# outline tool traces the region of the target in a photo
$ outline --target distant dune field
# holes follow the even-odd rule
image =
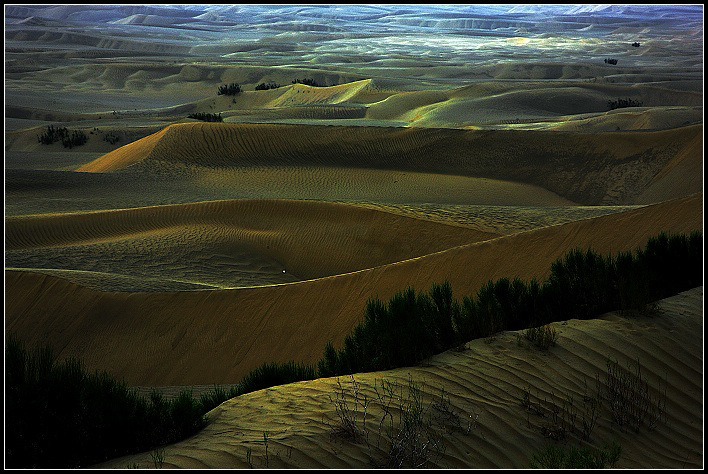
[[[305,282],[268,287],[233,290],[157,293],[122,293],[98,292],[51,276],[19,271],[6,271],[6,287],[13,298],[6,303],[6,328],[31,343],[47,340],[60,350],[61,357],[73,355],[85,360],[89,368],[104,368],[135,385],[179,385],[213,383],[235,383],[250,370],[264,362],[293,360],[314,362],[320,358],[325,344],[331,340],[338,344],[360,319],[367,299],[375,295],[385,299],[409,286],[425,291],[434,283],[449,280],[456,295],[473,294],[490,279],[505,277],[545,278],[553,261],[574,247],[591,248],[603,254],[636,248],[660,231],[687,232],[702,228],[702,194],[628,211],[515,234],[483,242],[464,245],[428,255],[370,269]]]
[[[554,325],[559,333],[557,346],[544,353],[525,342],[519,347],[515,331],[503,332],[490,344],[481,339],[467,343],[463,351],[450,351],[431,357],[424,366],[353,375],[360,385],[360,395],[369,399],[366,427],[370,433],[369,443],[356,443],[331,433],[340,425],[334,402],[338,393],[337,380],[348,391],[346,397],[350,409],[354,410],[351,377],[325,378],[270,388],[231,399],[209,412],[210,424],[194,438],[165,447],[164,468],[249,468],[246,450],[250,449],[253,468],[265,468],[267,459],[262,434],[268,432],[268,466],[272,468],[369,468],[373,462],[385,462],[389,442],[377,430],[383,414],[374,386],[382,393],[382,380],[399,383],[405,397],[409,377],[422,388],[424,408],[440,400],[441,388],[449,396],[451,412],[461,426],[444,431],[444,454],[439,459],[429,456],[435,468],[528,468],[532,457],[550,443],[541,430],[550,420],[527,412],[520,402],[526,389],[532,403],[541,405],[550,417],[551,399],[560,407],[566,397],[572,397],[579,412],[584,412],[582,397],[595,394],[595,377],[606,387],[606,362],[610,358],[625,369],[638,362],[654,398],[666,390],[666,420],[658,423],[656,430],[622,431],[611,423],[610,407],[602,406],[590,440],[596,446],[613,439],[623,447],[617,468],[700,468],[702,464],[702,376],[701,339],[694,336],[702,331],[702,286],[661,301],[659,315],[627,319],[611,312],[595,320],[572,320]],[[153,467],[149,452],[119,458],[96,466],[102,468]],[[361,411],[357,421],[362,427]]]

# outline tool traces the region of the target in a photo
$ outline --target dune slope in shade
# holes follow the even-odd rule
[[[321,357],[324,346],[329,340],[338,345],[362,318],[366,301],[375,295],[384,300],[409,286],[425,291],[434,283],[450,280],[456,298],[475,293],[488,281],[504,277],[546,278],[552,262],[574,248],[592,248],[601,255],[635,249],[660,232],[686,233],[702,228],[702,199],[700,195],[614,214],[520,233],[483,242],[465,245],[425,256],[361,271],[304,282],[268,287],[210,291],[126,294],[94,291],[51,276],[15,271],[6,271],[6,329],[32,345],[47,342],[56,348],[60,357],[76,356],[84,360],[89,369],[105,369],[134,385],[176,385],[222,383],[236,383],[248,372],[263,363],[292,360],[314,363]]]
[[[481,177],[520,182],[539,186],[572,201],[583,204],[632,204],[661,170],[679,154],[685,154],[690,163],[702,159],[696,137],[702,135],[702,124],[668,131],[594,134],[513,130],[463,130],[408,128],[305,126],[265,124],[256,125],[213,123],[172,124],[160,132],[122,147],[80,167],[77,171],[108,172],[129,168],[155,172],[183,173],[196,167],[220,168],[277,166],[298,167],[313,166],[387,169]],[[652,197],[666,200],[701,191],[702,180],[689,186],[669,187]]]
[[[497,234],[423,220],[354,205],[308,201],[262,200],[237,200],[147,207],[121,210],[11,217],[6,219],[6,265],[10,267],[59,268],[169,279],[227,287],[289,282],[351,272],[428,254],[456,246],[497,237]]]
[[[409,376],[424,389],[426,405],[439,399],[441,387],[449,396],[452,410],[461,418],[463,429],[446,434],[446,452],[434,465],[441,468],[526,468],[534,454],[551,442],[540,431],[550,421],[527,413],[521,402],[523,391],[529,390],[532,402],[555,397],[559,406],[562,398],[570,395],[581,408],[586,379],[593,395],[596,375],[606,387],[606,363],[609,357],[625,368],[639,360],[641,372],[654,398],[666,389],[666,418],[652,432],[644,426],[638,433],[618,427],[612,421],[606,400],[589,442],[599,448],[605,440],[615,440],[623,447],[618,468],[702,468],[702,436],[702,310],[703,286],[660,301],[657,315],[626,318],[611,312],[596,320],[572,320],[555,324],[559,334],[557,345],[546,352],[516,342],[516,332],[504,332],[489,344],[481,339],[468,342],[463,351],[451,351],[432,357],[425,366],[354,375],[355,380],[361,384],[361,394],[376,400],[374,386],[384,379],[406,386]],[[210,425],[191,439],[165,447],[165,468],[248,468],[246,450],[250,448],[253,468],[265,467],[266,456],[262,433],[268,432],[268,466],[306,468],[370,468],[369,457],[385,460],[385,451],[376,448],[378,427],[383,411],[370,402],[367,424],[373,448],[331,435],[338,422],[334,403],[337,378],[327,378],[270,388],[228,400],[209,413]],[[149,452],[115,459],[98,467],[121,468],[134,463],[146,468],[153,465]],[[350,387],[350,377],[339,377],[344,387]],[[464,432],[469,421],[476,421],[468,434]],[[347,400],[353,409],[351,394]]]

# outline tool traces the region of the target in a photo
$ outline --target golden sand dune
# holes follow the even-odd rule
[[[411,286],[419,290],[428,290],[432,284],[449,280],[457,297],[474,293],[489,280],[503,277],[540,278],[547,276],[552,262],[573,248],[592,248],[603,255],[636,248],[661,231],[688,232],[702,228],[702,194],[620,213],[553,226],[453,248],[425,256],[374,268],[305,282],[267,287],[208,291],[159,293],[114,293],[94,291],[55,277],[27,272],[6,271],[6,292],[14,296],[6,302],[6,328],[31,345],[47,342],[57,349],[61,357],[76,356],[85,361],[89,369],[105,369],[135,385],[176,385],[220,383],[235,383],[249,371],[264,362],[293,360],[313,363],[320,358],[328,340],[339,344],[361,319],[367,299],[376,296],[386,300],[396,292]]]
[[[445,453],[432,464],[441,468],[527,468],[533,456],[552,442],[542,434],[542,427],[551,425],[551,399],[560,407],[567,396],[572,398],[579,413],[586,413],[582,397],[597,394],[596,377],[600,378],[600,394],[606,393],[608,358],[633,371],[639,361],[642,377],[649,383],[652,399],[660,399],[665,390],[666,414],[653,431],[644,426],[638,433],[617,426],[612,420],[608,401],[604,401],[588,444],[598,448],[607,441],[616,441],[623,448],[617,468],[701,468],[703,455],[702,317],[702,286],[661,301],[657,316],[626,318],[611,312],[595,320],[572,320],[555,324],[559,334],[557,345],[546,352],[516,341],[517,331],[502,332],[491,344],[480,339],[469,342],[463,351],[449,351],[429,359],[424,366],[353,375],[360,386],[360,395],[369,399],[366,427],[370,434],[368,440],[356,442],[331,434],[339,422],[334,403],[338,379],[346,390],[349,409],[354,409],[351,377],[327,378],[270,388],[228,400],[208,413],[209,423],[201,432],[185,441],[164,447],[164,468],[266,468],[325,468],[368,468],[387,459],[388,440],[378,426],[384,414],[374,390],[385,380],[407,388],[409,377],[424,390],[423,407],[439,401],[442,388],[449,397],[449,412],[427,412],[451,431],[445,434]],[[118,458],[97,466],[103,468],[154,467],[150,452]],[[528,413],[521,401],[525,390],[529,392],[531,403],[542,408],[547,418]],[[356,420],[362,428],[362,407]],[[268,433],[268,453],[264,441],[264,433]],[[394,407],[395,423],[400,416]],[[452,411],[451,420],[443,418]],[[455,429],[455,416],[460,427]]]
[[[242,286],[242,273],[247,273],[251,284],[277,283],[315,278],[360,270],[428,254],[463,244],[494,238],[497,234],[437,223],[353,205],[309,201],[240,200],[159,206],[120,210],[11,217],[6,219],[6,249],[8,253],[8,265],[22,256],[16,250],[54,248],[54,253],[46,252],[47,265],[64,259],[55,255],[68,252],[61,247],[70,247],[87,258],[112,259],[115,274],[144,273],[144,268],[132,268],[127,259],[137,250],[146,256],[136,262],[136,266],[152,265],[167,278],[175,278],[183,272],[175,264],[194,265],[208,257],[214,273],[224,273],[207,281],[191,280],[185,273],[181,280],[224,286]],[[262,282],[254,277],[254,273],[264,273]],[[161,262],[167,255],[174,264]]]
[[[703,159],[695,140],[702,135],[702,125],[655,132],[631,132],[596,134],[502,130],[493,131],[411,128],[303,126],[263,124],[258,125],[211,123],[187,123],[172,125],[156,134],[126,145],[78,169],[87,172],[111,172],[139,164],[144,167],[181,169],[192,167],[224,168],[229,167],[315,166],[387,169],[481,177],[526,183],[541,187],[572,201],[584,204],[632,204],[662,169],[679,155],[684,154],[692,161]],[[701,191],[703,186],[664,187],[657,200],[666,200]]]

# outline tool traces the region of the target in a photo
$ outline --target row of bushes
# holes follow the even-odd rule
[[[223,117],[222,119],[221,113],[217,114],[198,112],[188,115],[188,118],[191,118],[207,122],[223,122]]]
[[[218,87],[218,95],[236,95],[243,91],[241,87],[238,83],[233,83],[229,84],[225,84]],[[302,84],[317,87],[327,87],[327,85],[319,83],[315,80],[310,78],[304,79],[296,79],[292,80],[292,84]],[[255,91],[263,90],[276,89],[283,86],[271,81],[267,83],[263,82],[255,86]]]
[[[304,79],[294,79],[291,84],[302,84],[314,87],[328,87],[328,85],[319,83],[315,80],[313,79],[308,78]],[[335,85],[337,84],[332,84]]]
[[[80,146],[84,144],[88,141],[88,137],[85,132],[78,130],[70,131],[65,127],[54,127],[53,125],[49,125],[46,131],[37,137],[39,143],[49,145],[61,141],[64,147],[72,148],[75,146]]]
[[[218,95],[224,95],[231,96],[239,94],[242,90],[240,85],[237,83],[229,83],[231,84],[226,84],[219,86],[218,91]]]
[[[262,90],[276,89],[282,86],[273,82],[266,83],[264,82],[259,84],[255,87],[256,92],[257,91]]]
[[[624,99],[620,98],[614,101],[612,100],[608,101],[608,109],[613,110],[618,108],[633,107],[641,107],[643,103],[640,101],[636,101],[630,98]]]
[[[604,257],[592,251],[573,250],[552,264],[550,277],[544,282],[502,279],[487,282],[474,297],[464,297],[461,303],[453,299],[450,284],[434,285],[429,293],[417,293],[411,288],[396,294],[385,304],[377,298],[368,301],[363,320],[345,340],[339,351],[329,342],[317,367],[321,377],[391,369],[415,364],[428,357],[473,339],[491,336],[502,330],[518,330],[573,318],[588,319],[612,310],[644,310],[651,302],[702,284],[702,235],[694,231],[690,236],[661,234],[649,240],[645,248],[633,252],[622,252],[615,256]]]

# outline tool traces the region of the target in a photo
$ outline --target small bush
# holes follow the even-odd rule
[[[557,339],[557,330],[551,325],[545,325],[540,327],[532,328],[527,329],[524,333],[525,338],[534,343],[540,350],[547,350],[551,347],[556,345]]]
[[[71,134],[72,135],[62,138],[62,143],[65,148],[72,148],[75,146],[80,146],[84,144],[88,141],[88,137],[85,132],[77,130],[73,130]]]
[[[364,394],[360,384],[351,377],[351,384],[344,385],[338,380],[334,398],[330,395],[330,400],[335,406],[338,423],[331,427],[331,435],[356,443],[366,443],[370,451],[369,456],[373,465],[380,468],[410,468],[429,467],[439,460],[445,451],[445,436],[456,430],[468,434],[479,416],[477,414],[464,430],[459,414],[452,409],[446,392],[442,388],[440,397],[426,404],[424,386],[415,382],[410,375],[406,385],[385,380],[375,381],[375,395],[369,398]],[[376,444],[369,439],[374,434],[376,438]]]
[[[113,131],[109,131],[103,136],[103,140],[107,142],[112,145],[116,144],[117,143],[122,140],[122,135],[118,132]]]
[[[238,83],[229,83],[231,84],[226,84],[219,86],[218,91],[218,95],[222,95],[233,96],[241,93],[242,89]]]

